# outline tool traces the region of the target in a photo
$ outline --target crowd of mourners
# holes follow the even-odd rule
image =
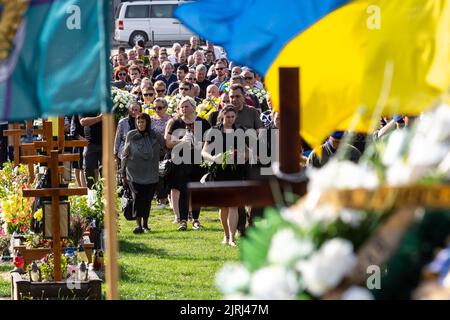
[[[248,179],[262,178],[259,169],[273,164],[260,161],[258,149],[255,159],[251,143],[246,139],[243,147],[238,145],[236,132],[255,132],[257,141],[264,141],[265,153],[273,156],[274,145],[277,141],[271,133],[283,125],[278,113],[272,110],[269,96],[264,87],[264,79],[249,67],[238,65],[229,60],[223,49],[208,42],[201,47],[198,37],[192,37],[189,44],[182,46],[176,42],[169,51],[156,45],[148,49],[142,41],[130,49],[119,48],[118,53],[111,56],[112,78],[111,85],[135,96],[128,105],[128,116],[121,119],[117,124],[114,146],[114,153],[120,185],[129,190],[132,196],[136,228],[132,231],[137,234],[149,232],[150,227],[148,222],[153,199],[159,209],[170,206],[174,214],[173,222],[181,232],[187,230],[189,225],[196,230],[201,230],[200,209],[192,208],[189,202],[188,187],[189,182],[212,181],[240,181]],[[66,133],[74,139],[86,139],[89,143],[87,147],[74,150],[81,154],[80,161],[74,163],[77,185],[91,188],[101,174],[102,158],[102,114],[85,114],[66,117]],[[262,211],[262,209],[243,207],[220,207],[220,217],[224,232],[223,244],[236,246],[236,234],[245,234],[245,230]],[[333,132],[322,146],[321,158],[302,140],[302,166],[321,167],[335,154],[346,132]],[[380,129],[369,138],[379,139],[393,129],[404,126],[409,118],[398,116],[391,119],[383,118]],[[357,162],[364,149],[367,136],[358,134],[352,146],[348,146],[350,159]],[[219,136],[223,139],[223,147],[219,150],[213,147]],[[174,153],[184,160],[175,162]]]

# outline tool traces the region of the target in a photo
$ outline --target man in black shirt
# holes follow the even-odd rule
[[[213,83],[207,79],[206,78],[207,73],[207,69],[205,65],[201,64],[196,67],[196,82],[199,86],[200,88],[200,92],[199,96],[202,100],[206,98],[207,94],[207,87]]]
[[[102,155],[102,114],[88,114],[80,117],[80,124],[84,127],[84,131],[85,139],[89,142],[88,146],[84,148],[83,156],[84,158],[84,170],[86,178],[88,188],[91,189],[94,183],[97,181],[95,171],[97,168],[101,177]]]

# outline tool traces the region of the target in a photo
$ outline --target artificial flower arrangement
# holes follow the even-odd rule
[[[111,87],[111,93],[113,104],[113,112],[115,117],[116,123],[118,123],[120,119],[121,119],[128,116],[128,107],[129,103],[136,100],[136,97],[130,93],[128,91],[119,89],[115,87]]]
[[[41,273],[42,281],[45,282],[50,282],[54,280],[54,253],[50,253],[40,260],[35,261],[35,262]],[[63,279],[68,278],[69,274],[68,273],[68,263],[67,259],[65,255],[61,255],[61,270]],[[26,268],[26,274],[22,277],[28,278],[28,272],[32,269],[32,264],[29,264]]]
[[[177,111],[177,107],[179,103],[183,97],[180,93],[178,93],[172,96],[166,96],[166,99],[168,103],[167,114],[172,115],[170,116],[174,115]]]
[[[106,202],[104,192],[104,179],[100,179],[95,183],[93,184],[92,188],[88,190],[88,194],[83,196],[73,196],[69,197],[71,212],[71,217],[75,217],[71,220],[74,228],[73,232],[81,232],[74,229],[85,228],[86,231],[92,231],[92,229],[103,230],[104,226],[104,220],[105,204]],[[116,197],[115,203],[117,212],[120,212],[120,198]]]
[[[79,216],[84,218],[87,224],[87,229],[94,227],[99,229],[103,229],[104,225],[104,214],[105,202],[103,190],[104,190],[104,179],[101,179],[95,183],[92,188],[88,190],[88,194],[83,196],[73,196],[69,197],[70,206],[71,210],[71,214],[75,216]]]
[[[346,209],[333,203],[321,201],[323,193],[335,193],[340,190],[353,190],[358,189],[375,191],[382,186],[400,186],[440,184],[450,182],[450,106],[442,105],[431,112],[422,115],[420,120],[409,130],[398,130],[392,133],[388,139],[370,146],[359,164],[343,160],[338,154],[321,169],[308,169],[307,174],[309,178],[308,193],[299,203],[288,209],[266,212],[265,219],[256,223],[241,241],[241,253],[240,262],[226,264],[217,274],[216,283],[226,299],[325,299],[335,297],[331,294],[355,274],[360,250],[391,217],[398,217],[399,212],[392,210],[387,205],[383,210],[371,211],[367,208],[359,211]],[[383,276],[383,290],[369,290],[361,284],[349,287],[339,296],[343,299],[408,299],[415,296],[411,293],[420,278],[421,270],[435,253],[432,248],[442,247],[443,240],[449,237],[450,223],[450,210],[425,211],[412,211],[414,218],[405,225],[406,229],[388,260],[384,260],[386,272]],[[449,274],[450,265],[443,269],[441,262],[440,274]]]
[[[350,210],[343,210],[337,211],[330,207],[321,207],[314,210],[304,210],[300,212],[285,210],[280,213],[273,210],[266,213],[266,218],[255,225],[241,241],[241,261],[237,263],[228,263],[217,274],[216,283],[226,299],[238,300],[243,299],[285,300],[294,299],[318,299],[337,286],[343,278],[351,272],[356,263],[356,252],[366,239],[382,221],[382,216],[368,212],[358,212]],[[369,291],[359,287],[353,287],[343,295],[347,298],[373,298]]]
[[[255,95],[258,100],[262,112],[264,112],[270,109],[269,106],[268,99],[269,101],[268,93],[265,89],[261,89],[256,87],[251,87],[253,88],[247,88],[247,92],[251,94]]]
[[[2,227],[8,234],[12,234],[15,232],[18,234],[25,234],[30,232],[33,215],[33,208],[34,198],[23,197],[23,189],[26,188],[29,182],[28,171],[28,167],[22,164],[15,168],[12,162],[6,162],[0,172],[0,219],[3,223]]]
[[[219,110],[220,100],[219,98],[211,97],[210,98],[204,99],[201,104],[197,106],[196,110],[197,116],[198,116],[204,119],[209,119],[210,115],[214,112]]]
[[[29,232],[24,236],[25,238],[24,244],[29,248],[49,248],[49,244],[48,240],[44,239],[40,233]]]

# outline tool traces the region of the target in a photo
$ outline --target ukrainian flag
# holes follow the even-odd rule
[[[251,66],[264,75],[275,108],[279,108],[278,71],[280,67],[300,67],[301,119],[301,135],[311,144],[318,146],[331,131],[349,129],[368,131],[373,125],[373,119],[381,115],[403,114],[416,115],[436,103],[450,89],[450,0],[290,0],[281,1],[265,0],[201,0],[181,6],[176,13],[178,18],[203,37],[223,46],[227,49],[230,59],[239,64]]]
[[[105,0],[0,0],[0,120],[20,120],[52,115],[64,115],[111,110],[110,102],[109,41],[109,6]]]

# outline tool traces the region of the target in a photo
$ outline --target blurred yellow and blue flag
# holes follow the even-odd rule
[[[110,110],[109,68],[109,6],[105,0],[1,0],[0,5],[0,120],[20,120],[52,115],[66,115]]]
[[[399,114],[415,115],[432,106],[450,87],[450,0],[404,0],[400,1],[384,0],[286,0],[282,1],[264,0],[200,0],[180,6],[176,13],[177,17],[199,35],[224,47],[227,51],[230,59],[238,64],[252,67],[264,76],[275,109],[279,108],[279,76],[278,71],[280,67],[300,67],[301,119],[301,134],[311,145],[319,146],[331,131],[350,129],[361,131],[370,131],[375,119],[382,114],[386,115]]]

